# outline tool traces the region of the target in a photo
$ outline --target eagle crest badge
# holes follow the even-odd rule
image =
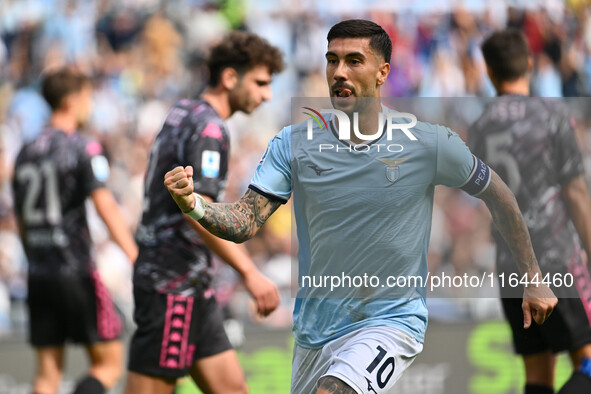
[[[387,165],[386,170],[386,177],[391,183],[395,183],[400,177],[400,169],[399,165],[403,163],[409,159],[407,158],[402,158],[393,160],[386,158],[377,158],[377,160]]]

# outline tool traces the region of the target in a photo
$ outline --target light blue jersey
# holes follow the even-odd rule
[[[458,135],[445,127],[419,122],[410,130],[417,140],[412,140],[400,130],[394,132],[388,141],[386,132],[375,141],[353,147],[350,143],[338,139],[332,119],[328,119],[328,129],[313,124],[313,138],[309,139],[308,122],[288,126],[272,139],[251,182],[250,188],[268,197],[285,202],[292,196],[299,240],[299,289],[294,311],[294,332],[296,343],[304,348],[318,348],[332,340],[363,327],[386,325],[402,328],[422,344],[427,324],[427,313],[424,287],[411,286],[391,287],[386,282],[389,277],[426,277],[428,244],[430,236],[434,188],[438,184],[463,188],[472,194],[478,194],[487,187],[490,177],[488,167],[475,158]],[[364,276],[379,278],[379,284],[355,286],[359,281],[331,290],[330,284],[318,286],[322,278],[336,276],[344,279]],[[317,279],[304,281],[304,277]]]

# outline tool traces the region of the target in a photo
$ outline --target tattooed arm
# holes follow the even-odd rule
[[[198,222],[211,233],[221,238],[238,243],[246,241],[256,233],[281,204],[280,202],[271,200],[264,196],[249,189],[241,199],[234,203],[205,203],[205,214]],[[183,213],[190,212],[195,206],[195,198],[193,194],[193,183],[192,178],[193,170],[190,166],[185,168],[181,167],[176,168],[166,174],[164,184]]]
[[[495,225],[510,248],[521,274],[526,275],[531,280],[542,281],[542,275],[533,250],[529,232],[520,211],[514,195],[496,173],[491,170],[492,176],[490,184],[486,190],[477,197],[484,201],[491,213]],[[548,318],[557,302],[552,290],[544,284],[537,285],[524,286],[524,293],[522,306],[524,313],[524,327],[529,328],[532,316],[537,323],[541,324]]]
[[[243,242],[251,238],[262,226],[281,204],[280,202],[271,200],[264,196],[254,191],[249,189],[239,201],[231,204],[207,204],[204,217],[199,221],[208,231],[217,236],[238,243]]]
[[[347,384],[340,379],[333,376],[328,375],[323,377],[319,380],[318,387],[316,394],[353,394],[357,394],[357,392]]]

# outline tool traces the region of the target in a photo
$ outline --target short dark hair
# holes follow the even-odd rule
[[[524,35],[519,29],[512,28],[496,31],[484,41],[481,48],[486,64],[491,70],[495,78],[501,81],[513,81],[525,75],[528,70],[528,61],[530,52],[528,43]]]
[[[63,104],[64,99],[70,95],[80,92],[85,86],[91,83],[91,81],[89,77],[69,67],[65,67],[46,73],[42,78],[41,91],[43,96],[53,111],[59,109]]]
[[[352,19],[340,22],[334,25],[328,33],[327,38],[329,43],[336,38],[370,38],[370,47],[379,54],[384,57],[385,62],[390,63],[392,51],[392,43],[390,38],[384,29],[379,25],[371,21],[359,19]]]
[[[268,67],[270,73],[274,74],[283,70],[284,66],[282,54],[279,49],[272,45],[266,40],[255,34],[237,31],[230,33],[222,39],[220,43],[212,47],[206,63],[209,70],[209,86],[216,86],[220,81],[221,74],[223,70],[229,67],[234,68],[239,74],[243,74],[255,67],[261,65]]]

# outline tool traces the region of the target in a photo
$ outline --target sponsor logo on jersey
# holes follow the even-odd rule
[[[204,150],[202,156],[201,169],[202,176],[210,178],[215,178],[219,176],[220,168],[220,153],[216,151]]]
[[[315,165],[308,165],[308,167],[313,169],[316,172],[317,176],[321,176],[324,172],[332,170],[334,168],[327,168],[323,169],[318,167],[318,166],[314,164]]]

